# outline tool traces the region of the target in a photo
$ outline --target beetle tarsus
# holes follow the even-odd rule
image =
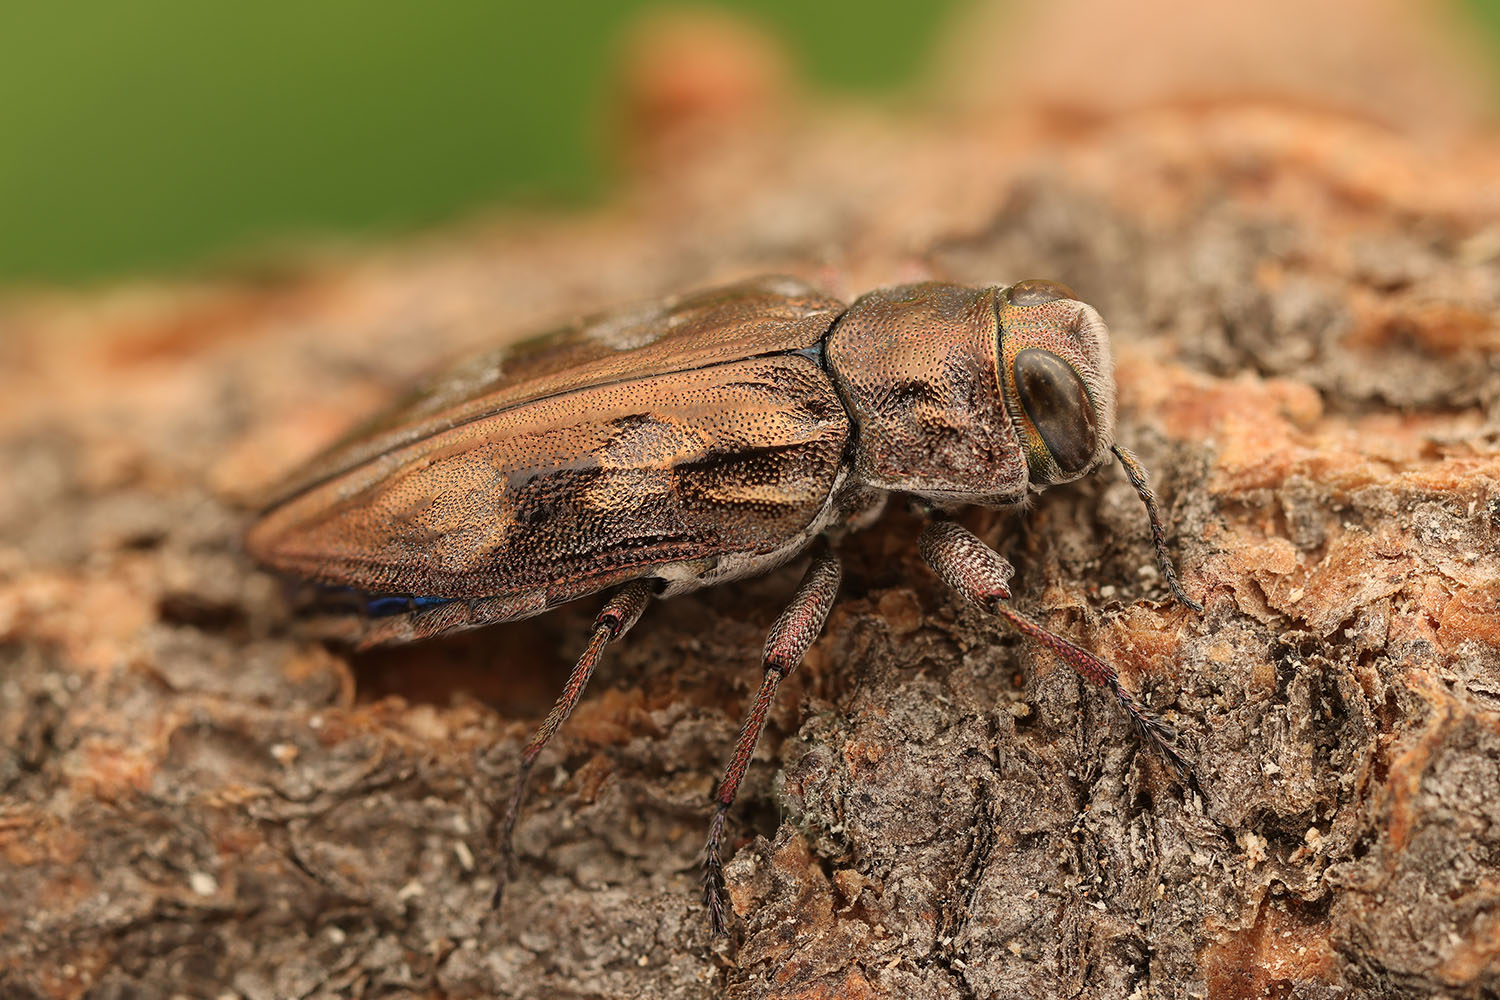
[[[512,795],[505,814],[501,821],[498,838],[499,852],[495,887],[491,900],[492,909],[497,911],[501,908],[504,890],[514,863],[513,833],[535,757],[547,740],[536,741],[543,734],[539,732],[523,754]]]
[[[703,901],[709,915],[711,934],[716,937],[725,935],[727,927],[724,914],[724,898],[725,884],[720,849],[720,840],[728,806],[720,804],[711,823],[708,839],[706,843],[702,877]]]
[[[1120,685],[1118,675],[1108,662],[1063,637],[1053,633],[1007,606],[995,602],[992,610],[1018,630],[1039,642],[1074,668],[1078,673],[1111,693],[1149,745],[1153,746],[1167,762],[1178,777],[1185,779],[1191,773],[1187,763],[1172,746],[1177,737],[1175,728],[1142,705]]]
[[[1135,727],[1148,744],[1155,748],[1179,780],[1185,783],[1191,779],[1191,770],[1187,762],[1174,747],[1178,735],[1176,727],[1143,707],[1127,692],[1122,689],[1116,681],[1110,688],[1124,708]]]
[[[504,890],[514,861],[513,836],[514,829],[534,758],[534,753],[531,757],[523,756],[512,795],[506,812],[500,824],[498,861],[495,887],[491,900],[491,908],[496,911],[501,908]]]

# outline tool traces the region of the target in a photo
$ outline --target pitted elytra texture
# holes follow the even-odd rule
[[[575,706],[603,650],[633,624],[650,600],[766,571],[816,543],[812,565],[765,647],[763,681],[720,786],[705,856],[705,899],[715,931],[723,929],[719,838],[778,686],[815,641],[835,597],[840,571],[820,533],[864,526],[892,491],[945,511],[960,504],[1013,505],[1033,491],[1080,478],[1116,453],[1146,504],[1159,557],[1174,594],[1189,605],[1167,560],[1155,503],[1138,462],[1114,442],[1114,386],[1107,331],[1098,314],[1061,285],[1040,281],[977,289],[935,282],[869,292],[847,308],[790,278],[768,278],[600,316],[459,366],[328,451],[293,479],[247,537],[250,553],[275,570],[376,596],[369,607],[410,607],[407,615],[374,621],[366,642],[396,642],[535,615],[564,602],[616,587],[558,703],[527,749],[501,829],[500,899],[527,774],[536,756]],[[1185,766],[1167,743],[1171,729],[1121,688],[1111,665],[1006,606],[1012,567],[969,532],[939,518],[922,534],[921,554],[968,602],[1007,621],[1109,691],[1176,768]]]
[[[713,554],[759,554],[807,526],[829,495],[849,433],[849,422],[825,375],[812,360],[796,354],[779,354],[574,390],[509,407],[433,434],[315,486],[271,511],[251,535],[252,550],[268,564],[313,579],[368,591],[460,598],[503,595],[545,584],[563,584],[559,604],[618,582],[617,571],[640,576],[655,567]]]

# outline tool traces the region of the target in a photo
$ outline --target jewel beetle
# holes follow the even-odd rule
[[[397,642],[537,615],[566,602],[608,590],[585,649],[554,707],[522,754],[516,785],[497,830],[500,847],[495,903],[498,907],[512,861],[511,838],[531,766],[577,703],[605,647],[632,628],[650,601],[768,571],[811,548],[810,565],[763,647],[763,678],[717,790],[703,862],[704,899],[715,934],[725,929],[720,836],[777,689],[818,636],[839,587],[840,566],[826,536],[871,522],[891,494],[907,496],[930,515],[917,546],[935,573],[970,603],[1006,621],[1110,692],[1142,734],[1181,773],[1169,726],[1123,689],[1108,662],[1009,607],[1011,564],[947,515],[960,506],[1016,507],[1035,491],[1081,479],[1115,456],[1145,504],[1160,570],[1176,599],[1200,611],[1177,582],[1145,471],[1114,438],[1115,394],[1108,330],[1097,312],[1061,284],[1037,280],[980,288],[932,282],[875,290],[846,305],[792,278],[772,277],[601,314],[554,333],[480,356],[441,375],[321,455],[292,477],[246,535],[248,553],[270,569],[357,596],[369,617],[366,644]]]

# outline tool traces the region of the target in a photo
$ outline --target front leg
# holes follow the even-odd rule
[[[1026,618],[1004,603],[1011,595],[1008,584],[1014,573],[1013,567],[972,533],[952,521],[934,520],[924,530],[918,543],[921,554],[941,579],[976,607],[1006,619],[1017,630],[1043,644],[1083,676],[1112,693],[1141,732],[1155,746],[1180,777],[1188,776],[1187,764],[1169,744],[1176,734],[1172,727],[1137,702],[1134,697],[1121,688],[1115,669],[1102,659]]]

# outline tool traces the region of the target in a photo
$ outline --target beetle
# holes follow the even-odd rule
[[[1146,472],[1114,438],[1115,390],[1107,328],[1097,312],[1062,284],[1039,280],[979,288],[930,281],[873,291],[846,305],[793,278],[769,277],[597,315],[554,333],[486,354],[438,376],[294,474],[247,534],[248,553],[270,569],[359,595],[371,617],[365,644],[397,642],[527,617],[600,591],[611,591],[558,701],[523,752],[514,790],[497,830],[500,858],[493,905],[499,906],[513,858],[512,832],[535,758],[574,709],[604,649],[632,628],[650,601],[768,571],[810,548],[811,564],[765,641],[762,679],[718,788],[703,861],[703,896],[714,933],[725,930],[720,838],[777,690],[818,636],[839,588],[840,568],[826,535],[870,523],[891,494],[907,496],[930,515],[918,548],[935,573],[970,603],[1006,621],[1109,691],[1147,740],[1182,774],[1171,728],[1123,689],[1108,662],[1009,608],[1011,564],[948,516],[960,506],[1015,507],[1047,487],[1079,480],[1115,456],[1145,504],[1162,576],[1177,600],[1201,612],[1177,581]]]

